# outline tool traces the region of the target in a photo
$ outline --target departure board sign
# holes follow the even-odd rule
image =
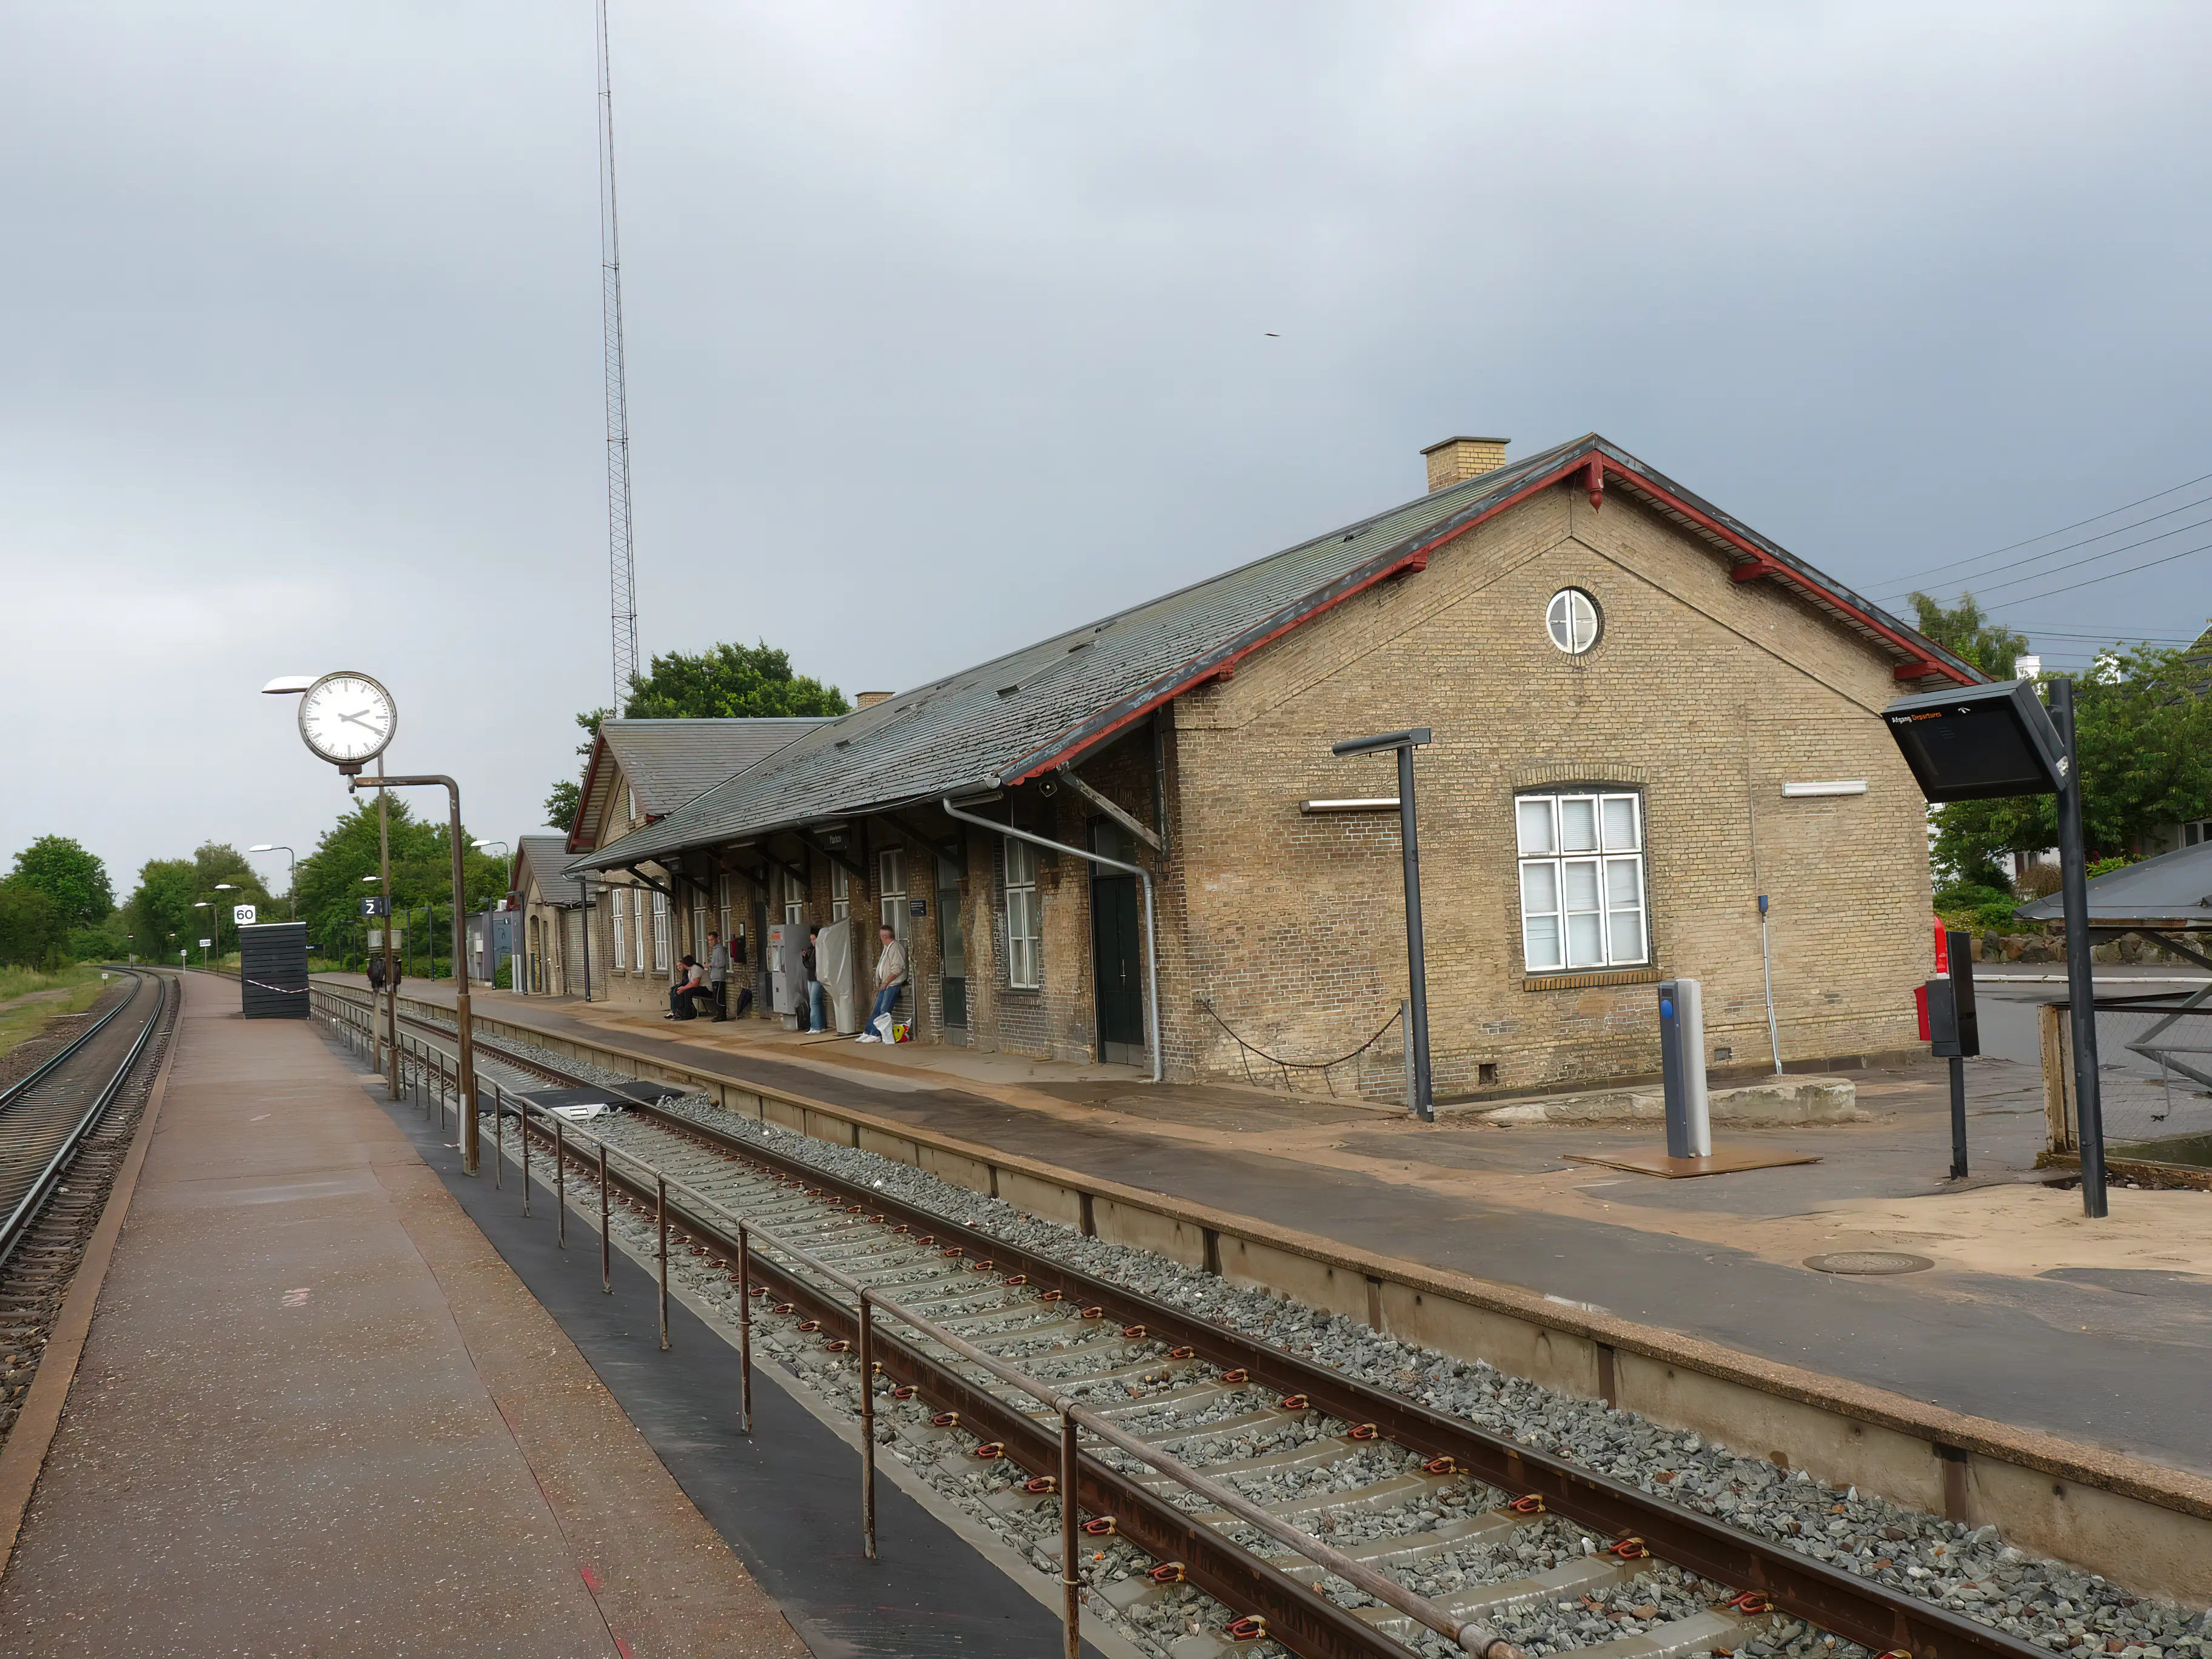
[[[2063,746],[2032,681],[2020,680],[1917,695],[1898,700],[1886,708],[1882,718],[1928,800],[1940,802],[2057,793],[2066,780]]]

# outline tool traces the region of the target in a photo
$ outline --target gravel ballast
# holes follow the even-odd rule
[[[1406,1345],[1358,1323],[1144,1251],[1098,1240],[894,1161],[728,1112],[699,1096],[665,1102],[662,1109],[761,1144],[780,1155],[1055,1260],[1398,1395],[2021,1638],[2055,1655],[2145,1659],[2212,1659],[2212,1614],[2132,1594],[2105,1578],[2008,1547],[1991,1527],[1972,1528],[1814,1479],[1597,1402],[1564,1395],[1474,1363]],[[1630,1633],[1711,1605],[1724,1591],[1666,1565],[1652,1565],[1617,1591],[1522,1607],[1493,1621],[1534,1656]],[[1407,1583],[1430,1595],[1552,1566],[1584,1548],[1581,1530],[1557,1521],[1514,1534],[1509,1544],[1438,1556],[1402,1571]],[[1020,1478],[1003,1462],[947,1473],[941,1454],[913,1463],[935,1485],[1006,1534],[1035,1561],[1045,1544],[1051,1572],[1058,1574],[1058,1507],[1001,1513],[981,1501]],[[714,1195],[718,1155],[632,1115],[617,1113],[586,1127]],[[1154,1650],[1227,1613],[1187,1588],[1122,1618],[1094,1595],[1089,1606]],[[1250,1495],[1262,1501],[1398,1473],[1405,1455],[1383,1446],[1352,1463],[1255,1480]],[[857,1413],[857,1390],[848,1358],[778,1348],[767,1321],[756,1321],[756,1338],[827,1397]],[[1789,1620],[1775,1620],[1738,1651],[1747,1659],[1859,1656],[1863,1650]],[[1143,1571],[1150,1561],[1119,1540],[1104,1540],[1085,1570],[1094,1589]],[[717,1306],[734,1300],[726,1276],[684,1261],[684,1279]],[[558,1069],[618,1087],[637,1079],[567,1055],[536,1051]],[[879,1398],[878,1424],[887,1437],[927,1424],[927,1413]],[[1285,1443],[1273,1433],[1225,1453],[1249,1456]],[[651,1226],[631,1218],[619,1224],[649,1250]],[[1249,1401],[1210,1408],[1216,1418],[1253,1408]],[[1422,1638],[1416,1650],[1447,1653],[1440,1639]],[[527,1056],[529,1047],[502,1037],[501,1045]]]

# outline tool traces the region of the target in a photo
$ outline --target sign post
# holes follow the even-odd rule
[[[1958,688],[1901,698],[1884,710],[1885,724],[1930,803],[2049,793],[2057,795],[2071,1029],[2085,1215],[2105,1218],[2107,1209],[2081,800],[2074,715],[2074,682],[2061,678],[2050,682],[2050,710],[2046,713],[2033,680],[2021,680]],[[1962,1056],[1976,1050],[1952,1049],[1954,1084],[1954,1173],[1964,1173]],[[1950,950],[1954,1006],[1959,959],[1966,953],[1953,945]],[[1965,987],[1966,1018],[1972,1019],[1971,976]]]

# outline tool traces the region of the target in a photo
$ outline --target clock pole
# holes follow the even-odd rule
[[[392,892],[388,831],[388,795],[382,784],[385,773],[381,751],[377,757],[380,889],[384,908],[380,933],[386,1002],[386,1058],[388,1078],[388,1098],[396,1101],[401,1097],[400,1070],[396,1030],[397,984],[394,975]]]

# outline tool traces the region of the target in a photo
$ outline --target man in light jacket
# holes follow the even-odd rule
[[[880,948],[876,966],[877,994],[869,1021],[858,1040],[866,1043],[884,1041],[890,1033],[890,1016],[908,975],[907,950],[889,924],[879,927]]]
[[[708,983],[714,994],[714,1022],[726,1022],[729,1018],[726,1000],[726,982],[730,964],[730,952],[716,931],[710,930],[707,937],[709,953],[707,965]]]

